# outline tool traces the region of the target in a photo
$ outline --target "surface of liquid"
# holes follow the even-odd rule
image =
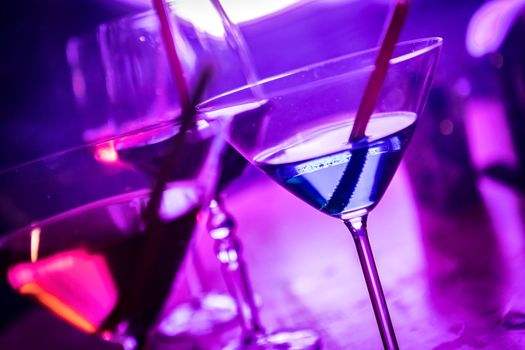
[[[370,211],[381,198],[389,184],[401,160],[403,152],[411,137],[415,126],[416,114],[400,112],[399,113],[379,114],[372,116],[367,129],[367,138],[355,143],[348,143],[348,137],[352,126],[351,122],[334,124],[308,131],[301,135],[301,139],[287,142],[255,156],[254,163],[283,187],[315,208],[331,216],[347,218],[353,213]]]
[[[126,135],[97,145],[98,149],[97,155],[99,160],[105,163],[121,163],[129,164],[142,173],[153,178],[157,176],[163,160],[173,148],[173,143],[179,128],[177,124],[151,130],[146,130],[130,135]],[[202,165],[209,155],[219,129],[218,122],[211,125],[201,119],[196,128],[186,136],[186,143],[179,154],[183,167],[169,169],[169,181],[198,177]],[[216,192],[224,190],[232,181],[239,177],[247,165],[247,161],[230,146],[223,142],[219,151],[221,159],[218,165],[221,169],[211,169],[219,172]]]

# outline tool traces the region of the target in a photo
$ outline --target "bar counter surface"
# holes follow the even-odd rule
[[[401,348],[446,350],[459,349],[525,349],[525,325],[525,299],[524,198],[496,183],[487,180],[479,182],[488,215],[480,217],[479,213],[458,218],[441,218],[417,208],[412,195],[406,171],[402,166],[369,222],[371,240]],[[351,237],[341,223],[311,209],[252,168],[227,195],[225,203],[238,220],[238,233],[244,244],[244,251],[255,289],[262,300],[261,316],[268,329],[309,327],[317,330],[322,336],[324,349],[381,349],[381,342]],[[0,348],[21,350],[74,349],[116,349],[120,348],[75,330],[36,306],[10,323],[0,334]],[[213,349],[237,337],[240,331],[234,324],[228,328],[204,338],[198,343],[185,339],[176,341],[157,338],[154,343],[160,349]],[[199,240],[199,252],[204,264],[203,276],[206,288],[224,290],[209,238],[202,236]],[[184,281],[179,281],[180,287],[175,297],[183,300],[189,296]]]

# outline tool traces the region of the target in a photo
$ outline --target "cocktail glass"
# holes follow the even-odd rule
[[[220,154],[224,146],[219,125],[199,119],[191,126],[184,117],[162,126],[141,130],[123,135],[108,142],[96,143],[63,152],[0,172],[0,223],[0,268],[1,274],[16,291],[34,298],[57,315],[85,332],[96,334],[107,340],[118,342],[126,349],[141,349],[147,344],[149,336],[169,311],[169,300],[176,276],[196,227],[206,224],[202,219],[214,190]],[[159,139],[164,140],[160,145],[169,149],[158,161],[162,164],[153,177],[128,163],[125,159],[139,153]],[[131,146],[122,149],[107,147],[119,144]]]
[[[72,84],[83,129],[83,140],[88,143],[96,142],[108,150],[121,153],[121,159],[153,177],[158,165],[158,157],[166,150],[164,138],[152,139],[150,145],[141,144],[139,148],[128,142],[122,142],[122,135],[169,124],[180,115],[181,109],[177,87],[172,78],[155,11],[147,11],[102,24],[96,30],[68,41],[67,54],[71,72]],[[207,85],[205,93],[209,96],[246,84],[243,75],[238,69],[240,65],[238,55],[227,39],[227,33],[219,14],[208,0],[182,0],[169,3],[171,25],[186,82],[190,87],[194,85],[198,74],[207,63],[214,63],[212,78]],[[160,335],[171,337],[198,337],[236,323],[237,309],[234,299],[227,294],[205,290],[197,266],[201,266],[196,244],[191,243],[193,253],[188,260],[189,284],[193,297],[189,302],[176,306],[158,329]],[[247,162],[239,156],[243,160],[232,163],[221,173],[218,190],[222,189],[245,169]],[[195,22],[196,7],[200,16],[206,18],[206,22]],[[229,148],[228,153],[236,152]]]
[[[154,175],[158,166],[158,157],[166,150],[163,138],[151,139],[149,144],[143,143],[136,145],[132,142],[124,142],[117,136],[167,124],[181,112],[176,86],[170,77],[170,71],[160,36],[158,22],[152,11],[101,25],[96,32],[81,38],[71,40],[68,46],[68,55],[71,68],[73,85],[86,127],[84,138],[88,141],[96,140],[105,148],[120,155],[120,160],[128,163],[147,174]],[[234,302],[228,302],[228,296],[202,293],[190,303],[174,308],[158,329],[159,334],[170,337],[199,338],[204,334],[216,331],[236,317],[243,329],[263,329],[258,314],[258,307],[254,297],[245,262],[241,253],[241,242],[236,238],[234,220],[225,208],[219,194],[232,181],[241,174],[247,163],[232,147],[225,147],[221,158],[220,173],[214,197],[211,202],[207,229],[214,241],[215,254],[219,260],[228,291]],[[231,34],[236,28],[227,18],[218,1],[199,1],[200,14],[208,19],[206,26],[195,23],[185,10],[190,6],[195,9],[193,1],[174,1],[169,4],[175,42],[188,85],[192,87],[195,73],[207,63],[213,62],[213,76],[205,92],[208,97],[244,85],[248,76],[254,76],[248,52],[238,32]],[[317,349],[319,345],[319,336],[311,331],[290,331],[274,333],[266,337],[259,336],[255,339],[247,335],[256,333],[244,331],[246,341],[238,345],[246,348],[253,345],[260,349],[270,348],[276,344],[281,347],[299,349]],[[207,302],[211,299],[222,301],[219,305]]]
[[[398,345],[368,238],[366,227],[368,215],[378,203],[386,190],[402,158],[423,108],[438,60],[442,41],[439,37],[401,43],[397,45],[377,104],[366,131],[366,137],[354,142],[348,142],[357,110],[377,55],[377,49],[365,51],[325,61],[258,82],[257,89],[263,96],[253,94],[253,86],[241,88],[201,104],[200,109],[212,120],[223,120],[227,126],[228,141],[249,161],[290,192],[316,209],[343,222],[352,234],[357,250],[380,333],[385,349],[397,349]]]

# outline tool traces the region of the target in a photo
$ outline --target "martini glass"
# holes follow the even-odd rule
[[[125,155],[107,147],[107,142],[92,144],[63,152],[0,172],[0,223],[0,278],[4,278],[19,293],[30,296],[58,316],[81,330],[121,344],[126,349],[142,349],[148,342],[149,336],[169,310],[169,297],[193,233],[204,220],[198,220],[205,213],[216,182],[218,160],[223,144],[219,124],[198,120],[194,125],[185,112],[180,122],[134,132],[112,140],[112,144],[149,145],[151,140],[170,140],[171,150],[161,160],[162,165],[154,178],[123,161]]]
[[[73,87],[87,126],[84,134],[85,140],[107,140],[100,145],[110,154],[118,154],[120,161],[125,162],[151,176],[155,174],[159,165],[157,157],[165,152],[165,143],[163,138],[152,139],[147,143],[126,142],[120,135],[168,123],[180,113],[180,103],[176,84],[171,80],[157,20],[151,11],[99,26],[96,33],[80,39],[73,39],[68,46],[68,55],[72,72]],[[263,330],[246,268],[241,252],[241,245],[235,233],[234,220],[225,208],[220,196],[221,192],[227,185],[241,174],[247,163],[232,147],[224,147],[221,159],[220,174],[214,198],[211,202],[207,229],[214,242],[214,247],[228,291],[234,302],[229,302],[228,297],[202,292],[192,302],[174,308],[157,329],[160,336],[190,338],[197,343],[201,336],[220,329],[236,317],[248,340],[237,346],[245,347],[251,344],[262,350],[277,345],[282,348],[315,349],[319,348],[319,337],[311,331],[296,331],[273,333],[272,338],[252,337],[252,329]],[[205,92],[209,97],[245,84],[247,79],[254,79],[253,66],[247,49],[237,28],[228,18],[219,1],[181,0],[169,3],[175,43],[180,56],[185,80],[191,86],[194,79],[194,73],[209,60],[214,63],[213,77]],[[207,17],[206,26],[198,25],[186,11],[197,8],[199,16]],[[234,305],[233,309],[224,306]]]
[[[126,162],[153,178],[159,166],[159,157],[166,152],[166,146],[171,141],[164,137],[151,138],[146,142],[137,142],[137,138],[122,137],[128,134],[142,133],[146,130],[169,124],[178,118],[181,108],[177,86],[172,77],[155,12],[147,11],[102,24],[92,32],[70,40],[67,47],[67,55],[71,71],[72,85],[84,130],[83,137],[86,143],[98,142],[102,163],[106,154],[111,160],[112,154],[118,154],[120,162]],[[175,41],[186,83],[190,86],[194,85],[199,71],[208,63],[214,62],[212,79],[208,83],[204,93],[210,96],[245,84],[246,80],[238,68],[241,64],[236,48],[232,48],[228,36],[229,31],[223,27],[223,21],[212,3],[206,0],[178,0],[169,4],[169,14]],[[187,266],[191,277],[196,276],[188,283],[193,295],[189,302],[176,306],[158,329],[159,335],[169,337],[198,337],[234,324],[237,318],[237,307],[234,299],[226,293],[205,291],[197,266],[201,265],[195,242],[190,249],[195,253],[190,255]],[[248,163],[232,149],[227,147],[220,163],[225,163],[218,182],[217,195],[241,173]],[[195,157],[200,157],[206,148],[194,147]],[[198,14],[206,19],[205,23],[196,21],[196,9]]]
[[[201,104],[200,108],[210,120],[221,119],[227,124],[228,141],[253,164],[294,195],[316,209],[343,222],[354,239],[379,330],[385,349],[398,349],[398,345],[368,238],[366,227],[368,215],[379,202],[394,175],[412,135],[426,99],[439,56],[442,41],[439,37],[401,43],[396,46],[378,102],[368,125],[365,138],[355,142],[348,142],[356,114],[377,55],[377,49],[357,53],[322,62],[267,79],[257,83],[258,90],[263,92],[264,98],[253,95],[253,87],[241,88]]]

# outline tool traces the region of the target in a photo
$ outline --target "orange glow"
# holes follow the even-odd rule
[[[55,296],[47,292],[34,282],[30,282],[21,286],[19,290],[20,294],[33,295],[39,302],[57,315],[78,328],[87,333],[94,333],[97,328],[76,311],[65,304]]]
[[[95,149],[95,159],[102,163],[114,163],[119,161],[119,156],[117,151],[115,147],[114,141],[109,141],[104,143],[98,144]]]
[[[41,227],[36,227],[31,230],[31,240],[30,244],[31,262],[35,263],[38,259],[38,254],[40,242]]]
[[[116,305],[118,297],[118,292],[112,278],[111,272],[104,257],[100,255],[87,252],[80,249],[60,253],[50,256],[42,257],[36,262],[18,264],[10,268],[7,275],[10,285],[22,294],[32,295],[43,305],[62,318],[85,332],[92,333],[101,325]]]

